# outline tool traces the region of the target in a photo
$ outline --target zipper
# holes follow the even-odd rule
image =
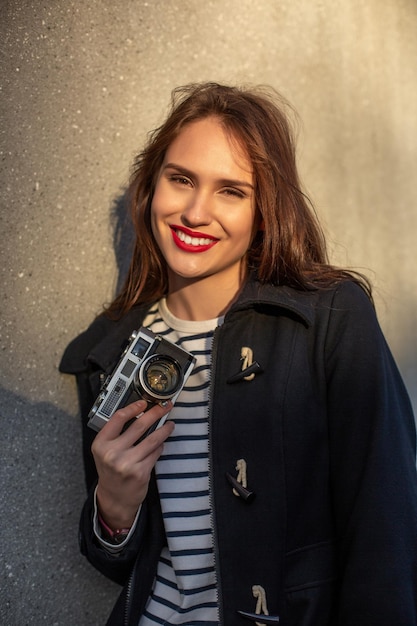
[[[128,582],[126,586],[126,594],[124,610],[124,619],[123,626],[129,626],[130,615],[131,609],[131,600],[134,574],[136,566],[136,561],[129,578]]]
[[[212,401],[212,392],[214,384],[216,368],[217,350],[218,341],[216,336],[220,333],[220,328],[216,328],[213,335],[211,373],[210,384],[208,392],[208,460],[209,484],[209,495],[213,536],[214,565],[215,571],[215,578],[217,601],[218,606],[219,626],[223,625],[223,604],[220,574],[218,566],[219,560],[219,552],[218,543],[216,535],[215,512],[215,507],[213,493],[213,476],[212,472],[213,464],[212,425]]]

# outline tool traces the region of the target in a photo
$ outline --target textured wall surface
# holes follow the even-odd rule
[[[417,3],[413,0],[297,0],[148,0],[94,0],[85,3],[72,0],[2,0],[0,5],[1,129],[1,325],[0,329],[2,489],[0,493],[0,623],[7,625],[101,626],[119,589],[96,572],[77,553],[77,522],[84,495],[76,396],[73,380],[56,372],[59,359],[67,342],[90,322],[105,300],[111,298],[126,262],[121,199],[132,161],[148,131],[163,120],[172,88],[188,82],[206,80],[273,85],[293,103],[301,118],[299,161],[304,183],[317,208],[329,238],[332,260],[362,270],[373,280],[379,317],[416,407],[417,401],[417,266],[416,262],[417,204],[416,170],[417,154]]]

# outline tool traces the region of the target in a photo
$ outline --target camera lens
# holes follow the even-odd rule
[[[173,396],[181,384],[182,376],[180,367],[176,361],[167,355],[152,355],[143,365],[140,374],[140,378],[142,385],[148,393],[157,399],[169,397]]]

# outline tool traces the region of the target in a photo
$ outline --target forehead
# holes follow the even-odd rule
[[[253,168],[246,149],[237,135],[225,127],[217,117],[209,117],[192,122],[183,127],[177,136],[168,147],[165,157],[164,162],[174,162],[187,167],[203,167],[222,170],[222,174],[231,173],[252,177]]]

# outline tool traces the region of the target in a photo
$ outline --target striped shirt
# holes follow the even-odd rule
[[[175,430],[165,443],[163,453],[155,466],[156,476],[168,545],[161,552],[153,588],[144,613],[139,622],[140,626],[162,625],[215,626],[219,623],[213,539],[209,494],[208,456],[208,394],[210,381],[211,351],[214,331],[224,318],[195,322],[176,318],[169,312],[164,299],[150,310],[143,324],[155,333],[179,345],[194,355],[197,360],[196,364],[169,416],[175,423]]]

